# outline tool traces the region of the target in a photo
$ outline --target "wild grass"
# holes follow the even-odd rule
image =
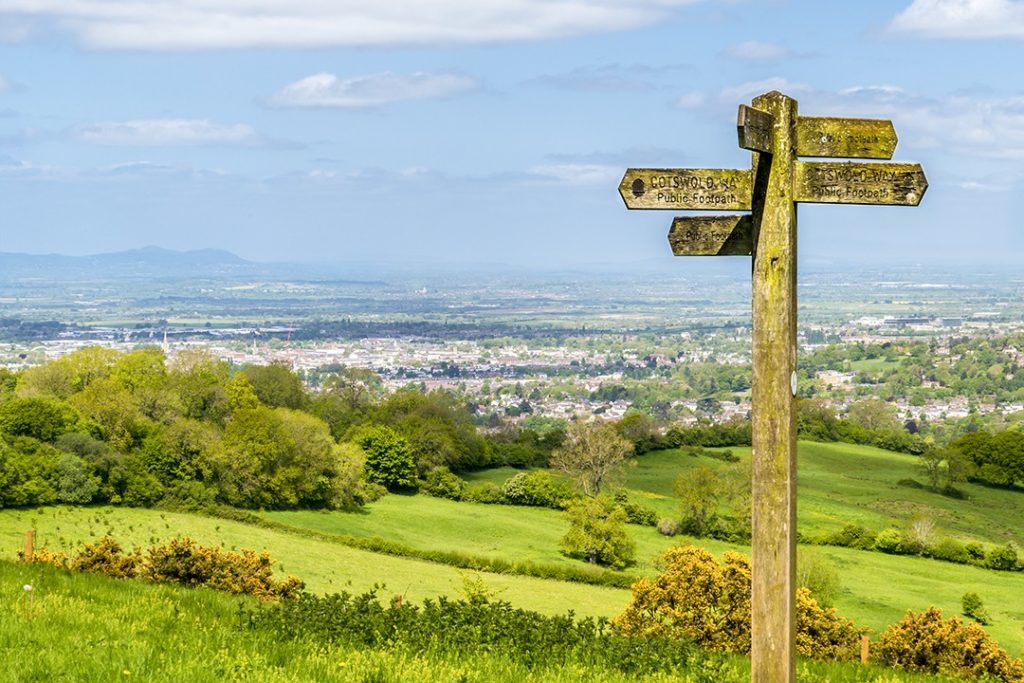
[[[273,635],[240,627],[239,606],[251,607],[253,602],[204,589],[190,589],[71,573],[44,566],[0,561],[0,662],[0,683],[48,682],[55,680],[104,682],[142,680],[160,683],[240,681],[289,682],[396,683],[429,680],[438,683],[618,683],[647,682],[737,683],[749,680],[749,660],[736,656],[711,659],[714,666],[653,675],[607,671],[580,661],[553,668],[530,669],[517,659],[485,652],[457,652],[444,647],[442,638],[436,648],[415,652],[400,648],[360,649],[303,640],[279,639]],[[799,680],[817,683],[913,683],[946,680],[851,664],[834,665],[799,661]]]

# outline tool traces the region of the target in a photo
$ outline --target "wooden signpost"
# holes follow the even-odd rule
[[[808,117],[799,117],[796,100],[773,91],[739,107],[737,130],[740,147],[752,151],[751,170],[693,169],[628,169],[618,189],[628,209],[750,210],[749,214],[675,217],[668,236],[674,255],[752,255],[753,536],[752,541],[752,682],[757,683],[789,683],[795,681],[795,559],[796,431],[795,426],[797,299],[797,203],[867,204],[917,206],[928,187],[921,165],[902,163],[803,161],[799,157],[891,159],[898,139],[890,120]]]

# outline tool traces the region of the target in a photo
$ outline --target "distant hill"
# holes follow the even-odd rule
[[[112,277],[179,275],[203,271],[209,274],[234,274],[257,269],[258,265],[227,251],[214,249],[204,249],[185,251],[176,251],[153,246],[139,249],[83,256],[72,256],[57,254],[33,254],[0,252],[0,272],[6,277],[27,277],[36,276],[59,277],[97,275]]]

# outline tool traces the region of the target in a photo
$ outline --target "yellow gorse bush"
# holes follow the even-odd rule
[[[268,552],[257,553],[252,550],[244,549],[237,553],[225,551],[218,547],[201,546],[188,538],[175,538],[163,544],[152,546],[144,553],[137,549],[127,554],[114,538],[105,537],[93,544],[87,544],[75,554],[71,556],[41,548],[34,553],[32,561],[56,566],[76,571],[98,573],[117,578],[141,578],[156,583],[173,583],[191,586],[204,586],[237,594],[245,594],[264,600],[295,598],[304,587],[304,583],[292,575],[280,580],[274,579],[273,562]]]
[[[625,611],[613,620],[613,626],[626,635],[686,638],[707,649],[749,652],[751,644],[750,624],[751,610],[751,572],[749,559],[732,552],[726,552],[721,565],[708,550],[692,546],[671,548],[663,555],[664,569],[655,579],[641,578],[632,585],[632,599]],[[844,660],[854,658],[858,652],[860,636],[864,632],[831,608],[822,608],[806,588],[797,590],[797,652],[818,659]]]
[[[1024,661],[1014,659],[993,640],[979,624],[965,624],[958,616],[943,620],[941,610],[932,607],[918,614],[910,610],[898,623],[892,625],[881,635],[877,650],[879,658],[888,665],[905,670],[938,673],[960,677],[976,678],[987,677],[1010,683],[1024,683]]]

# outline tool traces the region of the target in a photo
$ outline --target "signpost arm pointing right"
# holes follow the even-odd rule
[[[792,381],[796,370],[797,280],[796,206],[793,195],[793,182],[796,165],[797,102],[781,93],[772,92],[754,99],[753,106],[773,117],[771,153],[754,153],[755,172],[753,197],[752,332],[753,397],[752,452],[753,482],[752,513],[752,681],[756,683],[793,683],[795,679],[795,492],[796,435]]]

